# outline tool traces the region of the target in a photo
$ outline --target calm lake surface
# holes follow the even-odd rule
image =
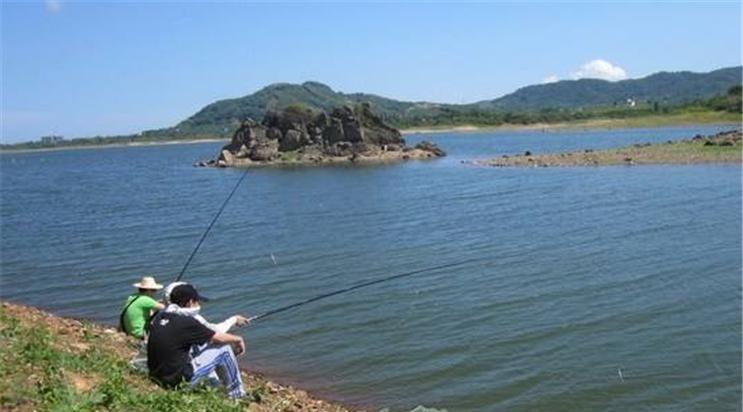
[[[202,312],[215,321],[233,313],[254,314],[368,280],[467,259],[481,260],[446,270],[434,271],[341,295],[274,316],[240,331],[248,341],[247,367],[331,399],[371,409],[409,410],[419,405],[452,411],[550,411],[611,410],[728,411],[741,409],[741,170],[739,165],[510,169],[475,167],[460,161],[529,151],[536,153],[658,142],[731,128],[698,127],[597,131],[450,133],[409,136],[407,141],[434,140],[451,154],[441,160],[369,167],[270,168],[251,170],[184,276],[214,300]],[[239,177],[242,171],[191,167],[193,162],[215,156],[221,143],[1,154],[1,298],[49,309],[57,313],[114,323],[133,282],[148,273],[167,283],[176,276],[204,230]]]

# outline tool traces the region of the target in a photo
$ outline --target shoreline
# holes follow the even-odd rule
[[[718,164],[739,164],[743,162],[741,136],[741,129],[736,129],[707,136],[698,135],[690,138],[673,141],[669,140],[664,143],[647,143],[595,151],[588,149],[582,151],[536,154],[527,151],[523,154],[513,155],[502,155],[502,157],[463,162],[479,166],[494,167],[586,167],[609,166]]]
[[[51,152],[73,150],[89,150],[115,148],[142,147],[160,146],[184,144],[197,144],[202,143],[225,142],[229,141],[229,138],[200,138],[199,139],[187,140],[189,139],[139,142],[115,143],[110,144],[69,146],[58,147],[38,148],[10,149],[4,149],[0,150],[0,155],[7,154],[45,152]]]
[[[400,130],[401,134],[405,136],[424,134],[457,133],[478,133],[508,131],[536,131],[541,130],[545,132],[558,131],[582,131],[645,128],[680,127],[697,125],[712,126],[738,126],[742,123],[720,118],[688,118],[676,115],[617,119],[595,119],[574,122],[521,124],[507,124],[495,126],[467,125],[432,127],[414,127]],[[87,150],[96,149],[158,146],[180,144],[192,144],[218,142],[228,142],[231,138],[206,138],[135,142],[117,143],[93,145],[75,145],[58,147],[11,149],[0,149],[0,155],[17,153],[46,152],[83,149]]]
[[[446,126],[439,128],[417,128],[401,129],[402,135],[449,133],[470,133],[512,131],[537,131],[541,130],[546,132],[561,131],[600,131],[620,129],[632,129],[695,126],[728,126],[733,127],[740,126],[740,123],[729,121],[690,121],[666,122],[647,124],[640,122],[631,122],[635,119],[598,119],[578,122],[550,123],[539,123],[524,125],[516,125],[482,126],[470,125],[450,127]]]
[[[0,334],[9,337],[4,344],[7,351],[0,353],[0,359],[10,365],[7,358],[18,354],[12,350],[15,338],[22,350],[30,346],[48,345],[46,352],[59,351],[61,356],[74,357],[80,364],[75,368],[63,367],[59,372],[45,363],[50,355],[12,370],[0,385],[0,410],[43,410],[47,400],[40,392],[48,380],[62,380],[66,388],[59,388],[74,394],[72,400],[82,402],[102,391],[101,396],[106,396],[108,382],[98,366],[86,363],[88,358],[105,356],[110,364],[116,363],[122,369],[117,372],[125,374],[123,390],[135,391],[134,404],[123,405],[140,409],[150,409],[152,400],[145,399],[145,395],[164,398],[170,402],[179,397],[188,398],[193,402],[202,402],[209,406],[205,410],[218,410],[238,406],[243,410],[253,412],[266,412],[280,410],[327,412],[364,412],[331,400],[325,400],[296,387],[271,381],[262,372],[248,371],[243,363],[240,368],[246,390],[256,399],[234,402],[219,393],[209,395],[196,392],[179,392],[162,389],[150,380],[147,376],[128,367],[128,361],[134,356],[139,341],[115,330],[109,325],[84,319],[62,317],[42,309],[2,299],[0,303]],[[26,331],[31,335],[28,342],[20,342],[19,336],[24,336]],[[37,341],[38,335],[49,331],[50,338]],[[60,376],[51,377],[43,376],[51,371],[58,372]],[[72,399],[64,399],[65,405]],[[62,340],[65,345],[57,345]]]

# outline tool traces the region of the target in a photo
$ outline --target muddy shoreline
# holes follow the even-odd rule
[[[526,150],[523,154],[510,156],[506,155],[496,158],[466,162],[478,166],[501,167],[563,167],[652,165],[675,164],[697,164],[726,163],[730,164],[741,163],[741,129],[718,133],[717,135],[705,136],[697,135],[692,138],[655,144],[643,143],[619,148],[593,151],[589,149],[581,151],[558,153],[534,154]]]

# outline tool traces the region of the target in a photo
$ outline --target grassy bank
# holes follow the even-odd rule
[[[244,373],[243,378],[250,396],[240,402],[228,400],[220,391],[213,389],[201,389],[189,392],[163,390],[142,374],[129,369],[128,361],[136,351],[136,342],[112,329],[89,323],[57,317],[37,309],[3,302],[0,306],[0,335],[3,347],[0,353],[0,410],[35,411],[186,411],[313,411],[346,412],[344,407],[311,398],[306,392],[272,383],[258,376]]]
[[[586,150],[578,152],[533,155],[527,152],[521,155],[511,156],[505,155],[499,158],[477,161],[473,163],[480,165],[500,167],[516,166],[525,167],[586,166],[653,164],[692,164],[715,163],[741,163],[742,149],[740,130],[705,137],[699,136],[689,139],[656,144],[637,144],[626,147],[598,151]]]
[[[719,111],[697,111],[693,112],[676,113],[661,115],[651,115],[638,117],[594,119],[563,124],[564,127],[591,128],[644,128],[670,126],[676,126],[702,124],[731,124],[740,125],[742,116],[738,113],[734,113]]]
[[[741,114],[716,111],[699,111],[691,112],[621,118],[600,118],[553,123],[505,124],[496,126],[484,124],[446,125],[440,125],[429,127],[416,127],[401,130],[404,134],[459,132],[498,131],[523,130],[567,130],[600,129],[645,128],[672,126],[718,124],[737,125],[741,123]]]

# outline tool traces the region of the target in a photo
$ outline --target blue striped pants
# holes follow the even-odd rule
[[[215,380],[226,388],[229,397],[234,399],[243,397],[247,394],[244,389],[237,361],[230,345],[208,345],[198,349],[192,353],[192,364],[194,372],[191,382],[193,386],[206,379],[207,383],[214,384]]]

